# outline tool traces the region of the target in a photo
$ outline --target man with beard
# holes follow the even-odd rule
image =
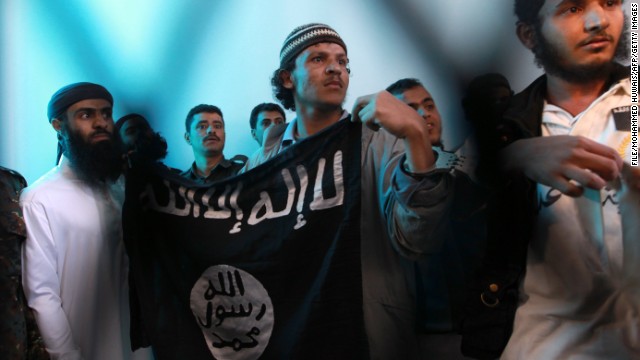
[[[439,225],[447,212],[449,179],[446,171],[432,171],[434,159],[427,125],[417,112],[385,91],[357,98],[352,115],[342,109],[349,83],[350,71],[346,44],[335,30],[324,24],[313,23],[297,27],[286,37],[280,52],[280,67],[273,73],[272,82],[275,96],[285,108],[296,111],[296,118],[289,123],[270,127],[264,137],[262,146],[249,160],[245,169],[251,169],[284,152],[296,150],[296,143],[312,136],[323,136],[322,131],[341,121],[362,122],[361,168],[348,170],[360,172],[361,200],[360,224],[363,312],[370,357],[378,359],[428,359],[429,350],[421,347],[423,339],[416,329],[415,270],[412,262],[405,257],[419,258],[438,249],[443,244]],[[421,238],[420,244],[408,240]]]
[[[627,53],[622,0],[516,0],[517,34],[522,43],[535,54],[537,62],[546,73],[513,98],[501,124],[499,138],[505,146],[501,166],[509,178],[504,184],[503,210],[500,214],[502,230],[494,235],[510,242],[528,243],[526,269],[512,335],[503,354],[504,359],[560,359],[573,358],[636,359],[640,357],[640,311],[638,257],[640,247],[638,231],[639,205],[638,169],[630,169],[630,88],[629,69],[617,64],[616,54]],[[500,284],[494,284],[494,291],[500,291]],[[489,238],[495,237],[490,229]]]
[[[122,240],[121,213],[123,198],[123,183],[121,178],[122,160],[119,138],[115,132],[112,116],[113,98],[103,86],[90,83],[75,83],[59,89],[52,97],[48,106],[48,119],[62,141],[64,153],[60,163],[23,192],[20,199],[27,231],[27,238],[23,247],[23,284],[29,306],[33,309],[47,349],[53,359],[119,359],[148,358],[149,352],[145,350],[132,353],[129,338],[129,321],[127,279],[127,261]]]
[[[223,116],[221,111],[217,106],[205,104],[200,104],[191,109],[188,113],[185,122],[185,130],[184,139],[192,148],[195,159],[191,167],[181,173],[182,176],[202,184],[209,184],[222,179],[236,175],[243,166],[246,160],[246,156],[238,155],[230,159],[226,159],[223,153],[226,137],[225,126]]]
[[[119,133],[121,139],[126,153],[129,157],[134,156],[149,161],[159,161],[165,158],[167,154],[167,142],[158,132],[154,132],[146,118],[139,114],[133,113],[124,116],[117,120],[115,124],[115,128]]]

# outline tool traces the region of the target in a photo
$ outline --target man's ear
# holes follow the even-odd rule
[[[251,134],[253,138],[257,141],[258,141],[256,134],[256,129],[251,129]]]
[[[63,127],[62,121],[57,118],[54,118],[51,122],[51,124],[55,131],[59,133],[62,131],[62,125]]]
[[[283,86],[287,89],[293,89],[293,83],[291,77],[291,72],[287,70],[281,70],[279,74],[279,76],[282,82]]]
[[[536,45],[535,34],[535,30],[533,25],[521,22],[517,22],[516,31],[517,36],[521,42],[524,46],[531,50]]]
[[[191,145],[190,137],[188,132],[185,132],[184,137],[185,141],[190,145]]]

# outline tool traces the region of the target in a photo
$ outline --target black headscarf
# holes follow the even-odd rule
[[[48,105],[47,115],[49,122],[63,114],[70,106],[80,101],[88,99],[102,99],[106,100],[113,106],[113,98],[107,89],[100,85],[87,82],[79,82],[65,86],[57,91],[51,98]],[[56,165],[57,165],[64,150],[61,144],[60,138],[58,138],[58,147],[56,161]]]

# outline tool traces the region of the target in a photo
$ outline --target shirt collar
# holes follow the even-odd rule
[[[595,105],[615,92],[622,91],[629,95],[630,95],[630,79],[624,79],[614,84],[606,91],[597,98],[583,111],[575,116],[575,117],[562,108],[552,104],[548,103],[546,99],[544,101],[542,122],[548,124],[553,124],[568,128],[572,128],[582,115]]]
[[[231,161],[223,157],[223,158],[210,172],[208,176],[204,177],[205,176],[200,176],[196,166],[195,160],[193,163],[189,171],[192,179],[206,179],[213,174],[218,167],[228,168],[232,166],[232,165]]]
[[[297,131],[297,118],[292,121],[288,123],[283,136],[281,143],[281,149],[296,143],[297,141],[296,135]],[[339,120],[339,121],[344,119],[349,116],[349,112],[344,109]]]
[[[292,144],[296,142],[295,134],[297,131],[297,127],[296,122],[297,124],[297,119],[293,119],[295,120],[288,123],[283,136],[281,143],[283,148]]]

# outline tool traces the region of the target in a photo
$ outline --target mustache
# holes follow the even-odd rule
[[[90,136],[93,137],[95,136],[104,134],[109,136],[112,137],[113,135],[112,133],[106,130],[102,129],[95,130],[97,131],[92,132]]]
[[[327,85],[333,82],[338,82],[342,88],[343,86],[344,88],[344,83],[340,77],[338,76],[332,76],[331,78],[327,79],[324,83],[324,85]]]
[[[593,35],[582,41],[577,45],[580,46],[584,46],[592,42],[605,40],[611,42],[613,42],[613,36],[609,34],[605,33],[599,33]]]

